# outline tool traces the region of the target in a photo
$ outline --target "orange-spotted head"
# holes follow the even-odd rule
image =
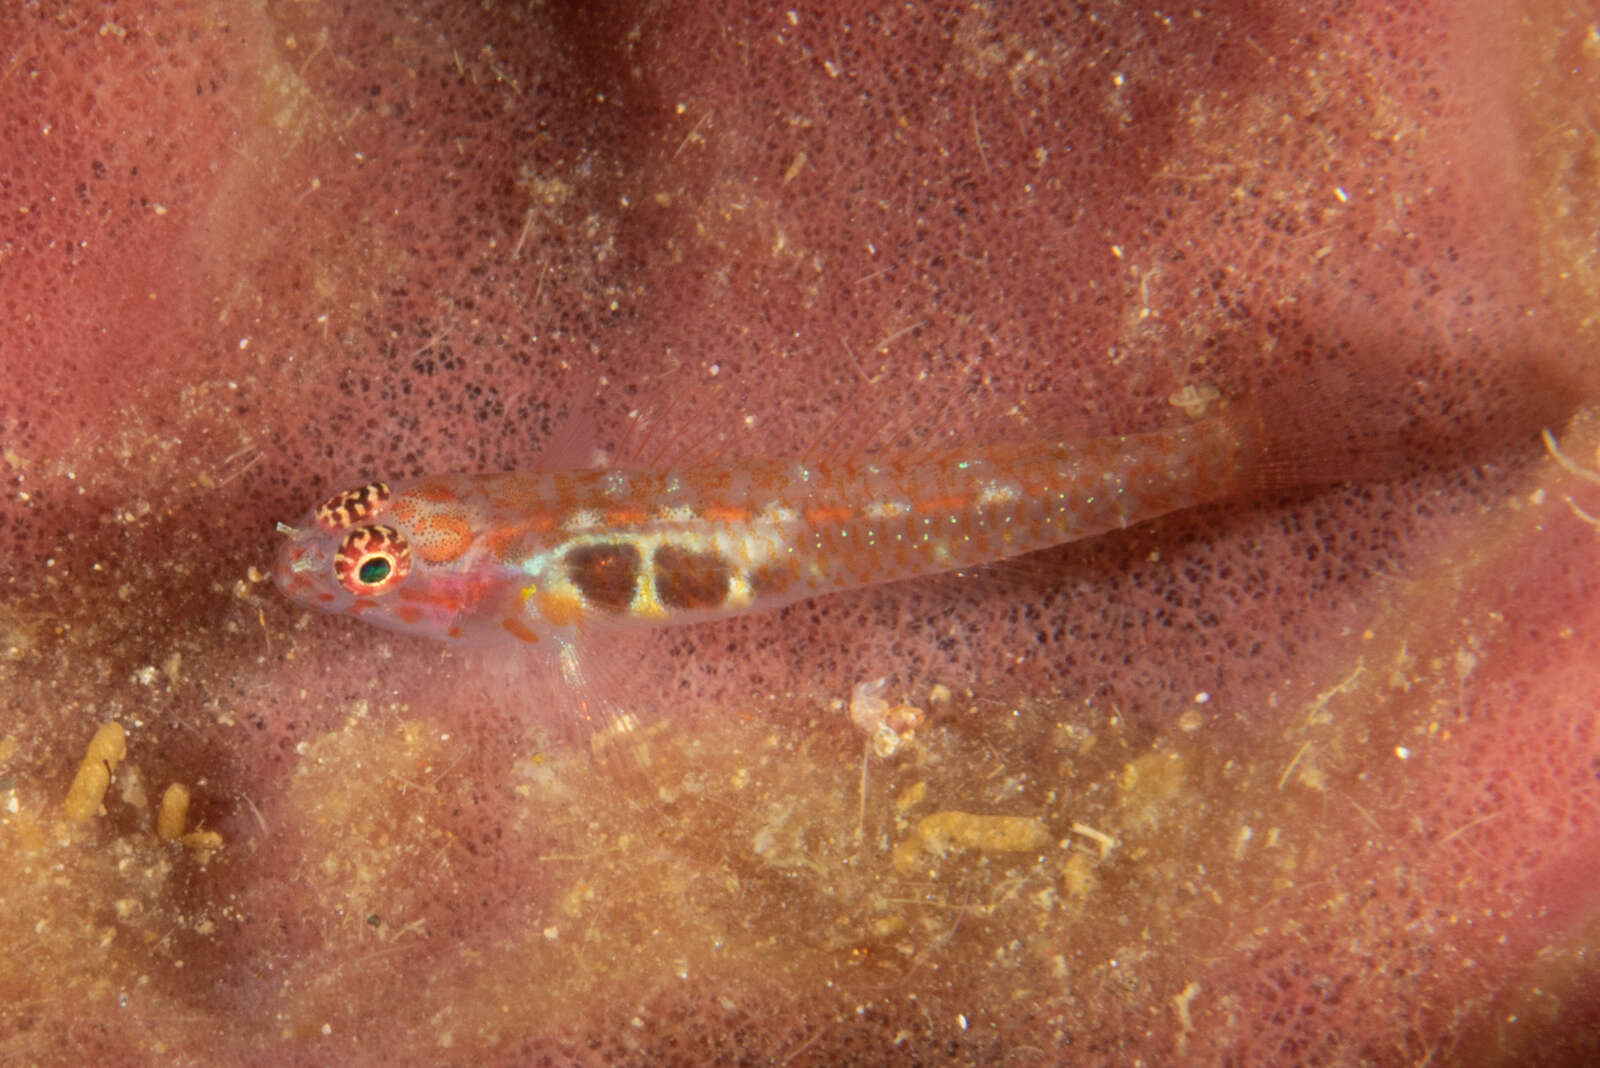
[[[443,640],[477,644],[502,638],[503,630],[479,623],[516,591],[511,577],[488,564],[476,533],[483,528],[471,484],[461,476],[446,476],[401,484],[373,483],[332,496],[312,510],[299,527],[279,526],[287,538],[277,554],[273,581],[286,596],[323,611],[352,615],[385,628]]]

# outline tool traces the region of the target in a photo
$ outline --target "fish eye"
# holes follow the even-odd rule
[[[360,582],[364,585],[371,586],[380,584],[387,578],[392,569],[392,564],[386,556],[380,555],[366,557],[357,567],[357,575]]]
[[[353,529],[343,537],[333,562],[335,575],[346,590],[358,596],[372,596],[384,593],[398,584],[409,572],[411,565],[411,550],[405,538],[392,527],[377,525]]]

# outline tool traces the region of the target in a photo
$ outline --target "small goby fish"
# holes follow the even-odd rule
[[[1147,433],[1072,441],[1041,441],[928,454],[782,460],[742,465],[706,462],[659,470],[626,469],[441,475],[391,483],[379,481],[336,494],[288,528],[273,574],[278,588],[296,601],[402,632],[468,645],[523,643],[569,649],[588,628],[674,625],[769,609],[835,591],[974,567],[1137,524],[1177,510],[1319,477],[1283,477],[1279,442],[1255,407],[1237,406],[1218,415]]]

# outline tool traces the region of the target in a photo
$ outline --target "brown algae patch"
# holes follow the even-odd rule
[[[362,700],[351,707],[344,724],[300,745],[300,758],[287,788],[288,816],[302,834],[294,866],[314,899],[310,906],[321,938],[369,947],[374,938],[426,937],[430,906],[459,892],[457,822],[473,817],[472,784],[453,772],[463,752],[444,729],[424,721],[369,713],[368,703]]]
[[[1164,1013],[1189,979],[1166,987],[1187,953],[1161,947],[1166,931],[1199,913],[1214,924],[1218,895],[1193,893],[1200,859],[1224,880],[1235,857],[1214,858],[1215,833],[1197,828],[1221,811],[1197,787],[1217,788],[1226,759],[1185,735],[1185,752],[1138,751],[1118,718],[1084,705],[1075,724],[1056,721],[1042,707],[1019,715],[955,708],[923,724],[888,759],[836,709],[791,728],[728,717],[658,725],[641,775],[614,777],[579,751],[529,754],[513,768],[521,829],[537,828],[551,840],[536,865],[545,892],[529,903],[526,928],[508,935],[475,973],[476,993],[455,999],[439,1041],[453,1045],[481,1028],[510,1028],[529,1005],[582,1004],[604,1007],[593,1020],[569,1020],[568,1039],[608,1021],[646,1020],[664,990],[709,988],[720,992],[708,1013],[730,1027],[750,1014],[797,1001],[844,1021],[880,994],[885,981],[939,1009],[903,1042],[937,1042],[952,1025],[977,1041],[1015,1004],[1058,1005],[1096,989],[1121,1004],[1129,981]],[[1250,778],[1259,787],[1275,767]]]

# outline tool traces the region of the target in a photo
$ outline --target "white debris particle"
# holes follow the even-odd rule
[[[1222,395],[1220,389],[1211,383],[1188,383],[1168,396],[1168,403],[1179,408],[1192,418],[1199,418],[1204,415],[1209,406],[1221,400]]]
[[[859,683],[853,687],[849,708],[851,721],[871,739],[873,750],[880,758],[886,759],[894,755],[905,744],[911,740],[915,730],[925,717],[922,710],[903,703],[891,707],[883,696],[889,680],[885,677]]]
[[[1074,822],[1071,826],[1071,830],[1075,833],[1088,838],[1098,845],[1102,859],[1108,857],[1116,844],[1115,837],[1080,822]]]

